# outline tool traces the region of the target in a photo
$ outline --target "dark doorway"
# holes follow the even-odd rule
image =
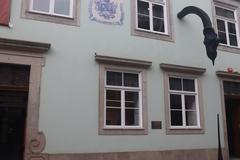
[[[228,135],[229,153],[231,158],[240,158],[240,83],[236,82],[229,82],[225,81],[224,84],[225,103],[226,111],[226,115],[227,127]]]
[[[7,160],[23,160],[24,146],[24,139],[26,118],[28,97],[28,90],[29,82],[30,66],[15,65],[5,64],[0,64],[0,159]]]

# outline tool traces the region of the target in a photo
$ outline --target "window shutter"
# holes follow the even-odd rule
[[[9,25],[10,17],[10,5],[11,1],[10,3],[11,0],[0,0],[0,25],[4,25],[7,26]]]

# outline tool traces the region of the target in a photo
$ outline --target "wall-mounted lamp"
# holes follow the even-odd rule
[[[203,33],[205,38],[204,39],[204,44],[206,48],[208,58],[212,60],[214,66],[215,59],[217,56],[217,49],[218,45],[221,41],[218,37],[213,28],[212,25],[211,21],[209,17],[206,12],[205,12],[201,9],[197,7],[193,6],[187,6],[189,7],[185,7],[182,11],[177,14],[178,18],[181,19],[185,16],[189,14],[194,14],[198,15],[201,19],[203,23],[204,28]]]

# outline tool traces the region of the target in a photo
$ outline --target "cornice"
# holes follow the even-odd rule
[[[220,71],[216,71],[216,74],[218,77],[230,79],[240,79],[240,73],[236,72],[230,73],[232,72]]]
[[[181,72],[191,74],[200,75],[206,72],[206,68],[194,67],[190,66],[186,66],[171,64],[161,63],[160,66],[161,69],[165,71],[174,72]]]
[[[123,58],[107,56],[99,55],[96,54],[95,56],[95,60],[100,63],[116,65],[121,65],[137,67],[142,68],[149,68],[152,64],[152,62],[148,61],[132,59]]]
[[[27,41],[19,40],[12,39],[0,38],[0,49],[7,50],[25,51],[29,52],[42,53],[46,52],[50,49],[51,45],[52,44],[47,43],[43,43]]]

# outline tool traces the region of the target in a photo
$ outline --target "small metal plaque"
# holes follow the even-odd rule
[[[151,124],[152,129],[162,129],[162,122],[160,121],[152,121]]]

